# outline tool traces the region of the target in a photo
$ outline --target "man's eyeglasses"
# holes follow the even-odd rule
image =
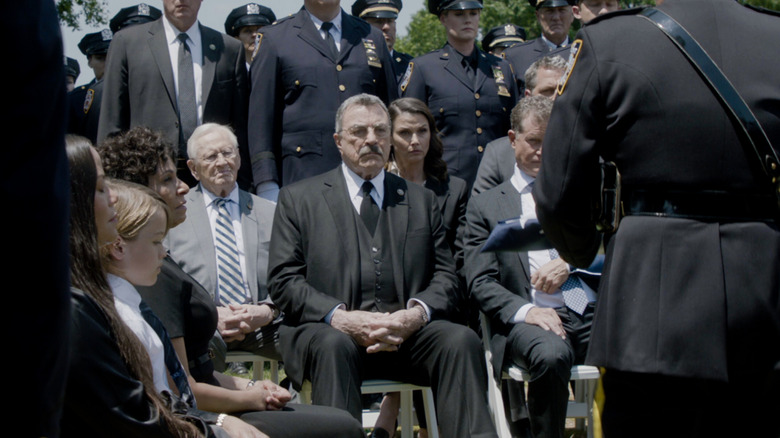
[[[378,138],[387,138],[390,134],[390,126],[387,124],[378,124],[370,127],[362,125],[355,125],[349,128],[345,129],[339,132],[347,132],[351,135],[357,138],[364,139],[368,136],[370,128],[374,131],[374,135]]]

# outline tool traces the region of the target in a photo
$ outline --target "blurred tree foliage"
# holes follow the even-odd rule
[[[61,25],[69,27],[74,30],[79,30],[82,20],[87,26],[94,27],[108,23],[107,13],[108,15],[107,2],[104,0],[56,0],[56,5],[60,20]]]
[[[535,16],[535,9],[525,0],[484,0],[484,8],[481,13],[480,24],[480,37],[493,27],[510,23],[516,24],[526,28],[529,40],[540,36],[540,28]],[[395,47],[398,51],[418,56],[443,46],[446,41],[445,32],[437,17],[424,8],[416,12],[406,30],[405,34],[397,39]],[[740,2],[756,6],[780,11],[780,0],[748,0]],[[621,1],[621,6],[625,8],[646,5],[655,5],[655,0],[639,0],[637,1]],[[580,28],[580,22],[575,19],[570,33],[572,38]]]

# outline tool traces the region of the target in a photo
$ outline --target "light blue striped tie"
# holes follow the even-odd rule
[[[215,230],[216,240],[217,265],[219,284],[220,304],[227,306],[229,304],[243,304],[247,302],[247,297],[243,282],[239,254],[231,218],[226,206],[228,199],[218,198],[215,202],[218,213]]]
[[[580,283],[581,280],[575,276],[569,275],[566,281],[560,286],[564,300],[566,306],[581,315],[583,314],[588,304],[588,299],[585,291]],[[559,256],[558,252],[553,247],[549,250],[551,259],[557,259]]]

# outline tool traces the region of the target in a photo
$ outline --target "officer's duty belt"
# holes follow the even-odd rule
[[[685,218],[716,222],[777,221],[780,216],[777,205],[776,198],[771,194],[751,194],[716,191],[685,192],[673,191],[654,191],[638,189],[624,191],[622,203],[623,209],[622,213],[626,216],[635,215],[665,217]]]

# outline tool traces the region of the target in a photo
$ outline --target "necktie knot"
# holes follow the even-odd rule
[[[364,181],[364,182],[361,187],[363,196],[370,196],[370,192],[371,192],[373,188],[373,184],[369,181]]]
[[[177,39],[178,39],[180,43],[186,45],[187,43],[188,36],[186,33],[182,32],[177,35]]]
[[[322,28],[325,32],[329,32],[332,27],[333,29],[334,24],[331,22],[324,22],[321,26],[321,30]]]

